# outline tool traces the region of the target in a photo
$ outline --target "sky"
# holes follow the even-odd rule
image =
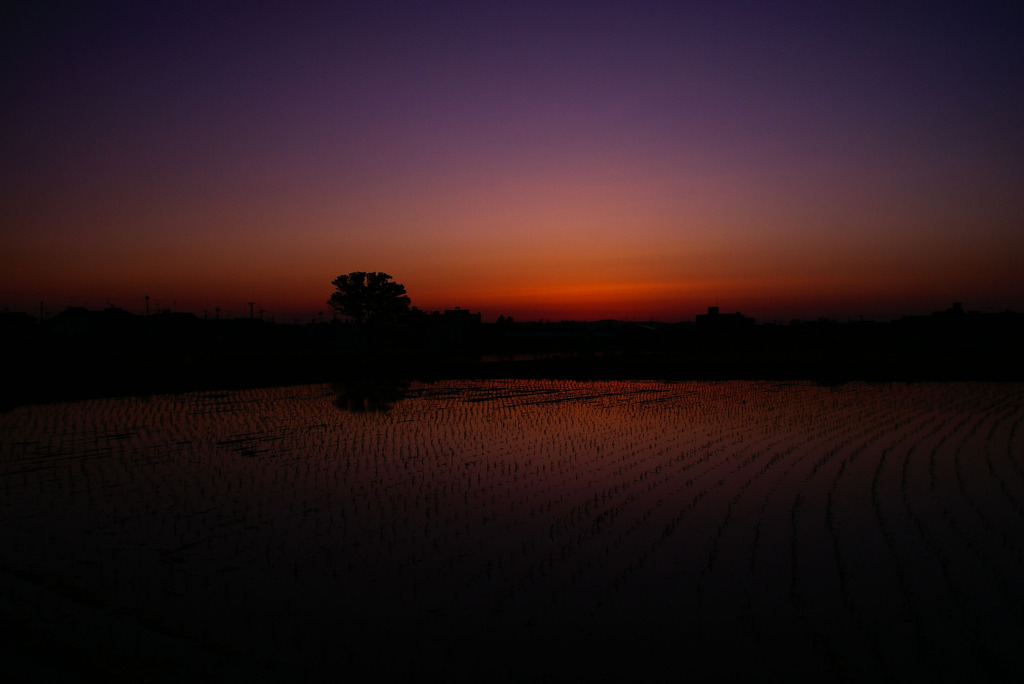
[[[249,301],[282,320],[304,320],[326,311],[334,277],[352,271],[385,271],[405,285],[413,304],[426,311],[459,307],[524,320],[689,320],[712,304],[764,320],[865,317],[880,320],[943,309],[960,300],[968,310],[1024,310],[1024,25],[1009,3],[775,2],[519,2],[41,2],[3,10],[0,133],[0,307],[52,314],[71,304],[142,311],[146,294],[155,308],[247,314]]]

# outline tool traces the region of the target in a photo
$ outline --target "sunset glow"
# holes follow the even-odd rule
[[[354,270],[390,272],[420,309],[468,308],[494,318],[688,320],[711,304],[766,320],[824,316],[884,318],[945,308],[954,300],[978,310],[1024,309],[1024,126],[1024,60],[1019,46],[1020,22],[998,3],[959,7],[718,3],[524,3],[374,3],[372,8],[237,4],[152,7],[131,3],[67,9],[27,9],[4,20],[2,207],[0,306],[38,313],[76,304],[142,310],[146,294],[160,308],[241,313],[250,301],[282,320],[307,320],[325,310],[333,277]]]

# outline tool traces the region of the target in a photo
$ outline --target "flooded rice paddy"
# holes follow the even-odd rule
[[[1012,384],[849,384],[586,382],[516,380],[349,387],[327,385],[100,400],[18,408],[0,416],[1,615],[18,635],[11,649],[24,667],[134,680],[245,675],[254,680],[394,673],[405,677],[529,679],[620,674],[724,675],[775,672],[838,681],[890,675],[940,681],[1013,678],[1024,671],[1024,389]]]

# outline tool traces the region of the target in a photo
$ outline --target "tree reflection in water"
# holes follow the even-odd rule
[[[361,378],[332,382],[331,388],[335,395],[333,403],[338,409],[354,413],[388,412],[398,402],[407,397],[410,382],[406,380],[375,378],[371,379]]]

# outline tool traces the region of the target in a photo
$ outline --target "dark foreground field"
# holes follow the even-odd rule
[[[16,677],[120,681],[362,679],[392,674],[404,679],[572,680],[642,676],[677,679],[747,676],[837,680],[1014,681],[1024,670],[1024,543],[1024,386],[1004,383],[845,384],[754,382],[602,382],[491,380],[375,385],[345,383],[88,401],[16,408],[2,415],[0,526],[4,663]]]

